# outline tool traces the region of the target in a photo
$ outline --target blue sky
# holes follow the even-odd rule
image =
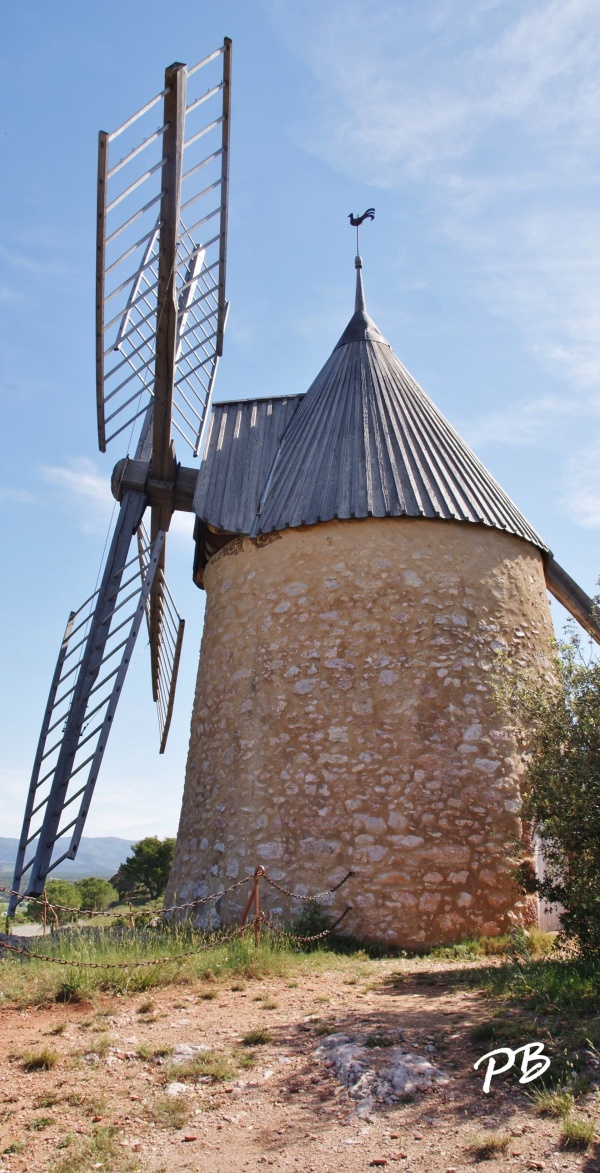
[[[0,370],[2,410],[0,488],[3,539],[0,782],[1,834],[18,835],[31,763],[53,666],[68,612],[93,590],[112,509],[108,475],[122,453],[116,444],[104,457],[96,449],[94,396],[95,171],[98,129],[110,130],[161,88],[164,67],[175,59],[192,64],[229,35],[235,40],[228,289],[231,309],[216,398],[303,392],[320,369],[352,312],[354,240],[345,216],[374,204],[378,215],[362,234],[368,308],[400,357],[588,593],[595,593],[600,566],[600,226],[598,218],[600,6],[593,0],[330,0],[190,0],[81,3],[76,0],[25,0],[3,8],[0,55],[5,81],[0,125],[3,183],[0,192]],[[135,836],[176,832],[205,599],[191,583],[191,521],[179,514],[170,537],[168,579],[187,626],[176,713],[166,754],[159,759],[145,638],[141,635],[85,833]]]

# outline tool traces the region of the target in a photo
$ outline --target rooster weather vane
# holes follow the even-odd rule
[[[375,217],[375,208],[368,208],[361,216],[355,217],[352,213],[348,216],[351,226],[356,228],[356,239],[357,241],[356,248],[357,256],[359,253],[359,228],[366,219],[373,221]]]

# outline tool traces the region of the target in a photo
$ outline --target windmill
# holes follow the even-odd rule
[[[164,89],[114,131],[99,133],[96,308],[97,424],[100,450],[119,437],[134,446],[134,457],[121,459],[112,475],[112,489],[120,504],[98,588],[68,619],[52,681],[32,771],[14,876],[10,915],[24,895],[40,894],[49,873],[76,855],[138,632],[146,616],[149,634],[152,688],[158,716],[161,754],[165,748],[173,706],[184,622],[179,616],[165,579],[166,535],[175,509],[191,510],[197,471],[177,463],[174,440],[185,442],[197,457],[202,445],[227,317],[225,291],[231,77],[231,42],[227,37],[222,45],[191,68],[177,62],[166,69]],[[149,534],[142,520],[149,508]],[[155,125],[162,102],[162,122]]]
[[[504,736],[486,676],[496,646],[509,648],[519,665],[538,665],[552,632],[546,587],[600,643],[594,604],[554,559],[547,546],[405,369],[365,309],[361,257],[357,256],[355,311],[326,364],[306,393],[210,404],[226,319],[225,281],[231,42],[190,69],[177,64],[166,70],[164,90],[99,144],[97,320],[99,444],[139,430],[135,453],[115,465],[111,488],[121,507],[99,588],[66,624],[32,773],[13,887],[24,895],[40,893],[47,875],[77,850],[136,636],[146,615],[150,638],[152,681],[163,751],[171,717],[183,627],[165,582],[165,539],[176,509],[196,513],[194,579],[208,594],[181,817],[167,899],[172,903],[206,895],[260,863],[294,892],[333,887],[352,865],[362,874],[349,930],[393,944],[410,945],[500,929],[523,910],[510,876],[510,847],[519,831],[519,771],[514,743]],[[202,458],[199,471],[177,464],[173,442],[183,440]],[[235,893],[215,906],[213,924],[239,917]],[[163,98],[163,123],[140,141],[139,128]],[[113,163],[113,142],[135,134],[122,157]],[[273,912],[291,914],[295,907],[278,894]],[[350,225],[374,218],[371,208]],[[141,524],[150,507],[150,534]]]

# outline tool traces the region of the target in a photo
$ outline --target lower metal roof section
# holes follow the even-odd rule
[[[217,530],[249,535],[255,519],[260,497],[284,433],[303,396],[243,400],[214,404],[209,422],[207,439],[194,498],[194,509],[199,519]]]

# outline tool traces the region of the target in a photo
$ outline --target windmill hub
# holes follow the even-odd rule
[[[176,463],[172,480],[165,481],[151,477],[151,466],[149,461],[131,459],[126,457],[117,462],[113,470],[111,481],[112,494],[118,502],[122,500],[126,492],[132,491],[146,494],[149,506],[155,505],[170,509],[171,513],[178,511],[193,512],[193,503],[199,470]]]

